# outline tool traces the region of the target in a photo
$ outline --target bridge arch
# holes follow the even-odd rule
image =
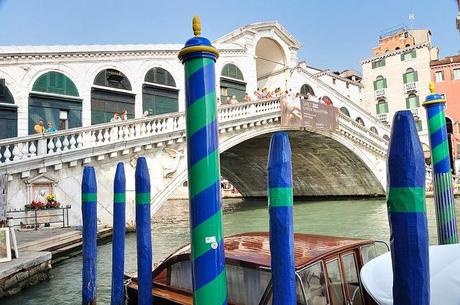
[[[276,125],[270,126],[265,125],[261,128],[228,137],[220,141],[219,147],[221,156],[221,175],[228,180],[246,197],[259,197],[266,196],[266,161],[270,137],[273,132],[282,131],[289,132],[293,154],[294,174],[295,196],[338,196],[343,194],[353,196],[384,195],[384,169],[379,166],[377,158],[357,146],[350,140],[343,138],[339,133],[318,133],[311,131],[300,131],[295,128]],[[156,212],[178,187],[182,186],[187,179],[187,170],[183,169],[158,193],[154,197],[152,203],[152,211]],[[262,181],[258,181],[256,191],[251,191],[254,177],[262,176]],[[255,174],[251,169],[244,173],[249,167],[254,168],[258,175],[251,176],[247,173]],[[323,179],[324,185],[317,186],[318,179]],[[241,148],[248,149],[247,153],[241,153]],[[260,159],[255,160],[254,157],[259,155]],[[247,163],[237,165],[239,161]],[[349,186],[345,191],[343,186]],[[300,150],[307,150],[301,154]],[[312,170],[314,175],[308,174]]]
[[[72,79],[63,72],[54,70],[50,70],[38,75],[33,84],[29,94],[28,109],[28,128],[29,134],[35,133],[34,126],[39,121],[43,121],[45,129],[52,127],[57,130],[61,130],[78,127],[82,126],[82,100],[76,85]]]
[[[142,87],[142,103],[143,113],[150,115],[164,114],[179,111],[179,90],[177,87],[176,82],[172,74],[168,70],[161,67],[154,67],[147,71],[144,78],[144,83]]]
[[[131,82],[124,73],[117,69],[112,68],[108,68],[100,71],[94,79],[92,88],[91,89],[91,124],[105,123],[110,121],[113,117],[114,112],[121,113],[126,110],[128,118],[134,118],[135,96]]]
[[[285,88],[287,78],[284,73],[288,67],[286,52],[280,43],[271,37],[262,37],[257,41],[255,49],[256,63],[257,85],[261,89],[266,87],[270,90],[280,87]]]

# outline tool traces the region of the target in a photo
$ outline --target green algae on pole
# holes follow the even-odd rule
[[[83,172],[81,191],[82,208],[82,221],[83,225],[82,240],[82,255],[83,259],[82,282],[82,305],[96,305],[96,270],[97,248],[97,182],[94,167],[90,166],[85,166]]]
[[[219,151],[218,146],[218,130],[216,104],[215,63],[219,53],[211,44],[209,40],[201,36],[201,27],[199,17],[193,17],[193,23],[194,37],[188,40],[178,56],[185,68],[186,109],[188,177],[190,209],[193,301],[194,305],[203,305],[214,304],[218,305],[227,304],[227,293],[221,207]]]
[[[429,255],[428,250],[429,244],[425,197],[425,165],[423,151],[417,132],[414,120],[410,110],[395,112],[388,152],[387,173],[387,201],[388,217],[390,225],[390,239],[393,275],[393,305],[429,305],[430,299]]]
[[[268,194],[269,216],[270,242],[273,298],[273,305],[296,305],[296,281],[295,272],[294,249],[293,210],[293,196],[292,173],[291,149],[289,141],[288,134],[284,132],[276,132],[271,138],[268,161]]]
[[[123,162],[119,162],[117,165],[114,181],[113,213],[113,225],[112,248],[112,275],[111,298],[111,305],[121,305],[125,304],[124,293],[124,263],[125,241],[125,236],[126,218],[125,214],[126,202],[126,183],[124,166]]]
[[[136,226],[137,248],[137,261],[138,283],[138,305],[152,305],[152,252],[151,229],[150,195],[151,185],[146,159],[143,157],[139,157],[137,163],[135,173],[136,210]]]
[[[446,101],[443,95],[434,93],[434,84],[430,82],[430,89],[431,93],[422,105],[426,108],[431,151],[432,167],[432,176],[437,224],[438,240],[438,244],[451,244],[459,242],[458,241],[455,206],[449,150],[445,116],[445,105]]]

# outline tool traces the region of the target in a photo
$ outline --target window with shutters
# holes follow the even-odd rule
[[[176,83],[172,75],[168,71],[164,69],[159,67],[155,67],[155,68],[150,69],[147,73],[144,80],[146,82],[158,84],[172,87],[176,87]]]
[[[444,75],[443,71],[436,71],[435,74],[435,80],[436,82],[440,82],[444,81]]]
[[[385,59],[383,58],[380,59],[372,62],[372,69],[373,69],[385,66]]]
[[[232,64],[226,64],[222,69],[221,76],[223,77],[227,77],[240,80],[244,80],[243,75],[241,71],[236,65]]]
[[[415,58],[416,58],[416,50],[414,49],[412,50],[401,54],[401,61],[404,61],[409,60]]]
[[[388,102],[384,99],[382,99],[378,101],[376,105],[376,112],[377,114],[381,114],[388,113]]]
[[[63,74],[59,72],[54,71],[50,71],[42,75],[35,81],[33,86],[32,91],[37,92],[56,94],[78,97],[79,95],[78,91],[75,85],[72,80]]]
[[[374,82],[374,90],[378,90],[387,88],[387,83],[385,78],[382,77],[384,76],[378,76]]]
[[[460,70],[458,67],[457,69],[453,69],[452,72],[452,78],[453,80],[457,80],[460,79]]]
[[[419,101],[419,97],[418,96],[414,94],[410,94],[406,100],[406,108],[409,109],[414,109],[419,107],[420,105]]]
[[[95,79],[94,84],[95,85],[125,90],[131,91],[132,89],[129,79],[121,72],[117,70],[113,69],[107,69],[98,73]]]
[[[301,86],[300,93],[301,95],[306,96],[308,94],[315,96],[315,93],[313,89],[310,85],[306,84],[304,84]]]
[[[403,80],[404,84],[413,83],[418,81],[418,73],[414,69],[410,68],[405,71],[407,72],[403,74]]]

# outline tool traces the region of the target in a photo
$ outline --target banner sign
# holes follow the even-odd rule
[[[337,108],[332,106],[315,102],[310,100],[290,98],[284,96],[281,100],[281,122],[282,126],[298,127],[302,127],[316,130],[335,131],[337,127]]]

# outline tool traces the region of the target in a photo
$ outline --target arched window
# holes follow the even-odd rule
[[[371,128],[370,126],[370,131],[371,131],[377,135],[378,135],[378,133],[377,129],[373,126]]]
[[[358,117],[357,117],[355,121],[360,124],[360,125],[365,126],[365,124],[362,118]]]
[[[405,71],[407,72],[403,74],[403,78],[404,84],[413,83],[417,81],[418,81],[418,75],[417,70],[416,72],[413,68],[409,68]]]
[[[327,105],[333,105],[333,103],[331,99],[327,96],[323,96],[322,99],[323,102]]]
[[[17,108],[15,104],[13,96],[8,88],[5,83],[5,79],[0,78],[0,135],[0,139],[8,138],[17,136]]]
[[[396,47],[395,50],[399,50],[400,48],[401,47]]]
[[[341,107],[340,110],[342,113],[349,117],[350,117],[350,114],[347,108],[345,107]]]
[[[415,109],[419,107],[420,105],[419,99],[418,95],[414,94],[409,94],[408,98],[406,98],[406,108],[409,109]]]
[[[388,142],[390,139],[388,135],[383,135],[383,139],[387,140]]]
[[[306,96],[307,94],[307,93],[311,95],[315,96],[315,94],[313,89],[310,85],[306,84],[304,84],[301,86],[300,93],[301,95]]]
[[[135,99],[134,94],[130,92],[132,89],[129,79],[120,71],[113,69],[107,69],[98,73],[94,81],[94,85],[91,92],[91,124],[96,124],[109,122],[114,116],[115,111],[121,115],[125,110],[127,113],[127,118],[134,118],[134,109]]]
[[[160,67],[156,67],[149,70],[146,75],[144,80],[145,82],[143,86],[143,112],[151,115],[155,115],[174,112],[178,112],[178,95],[179,91],[176,87],[176,83],[172,75],[166,70]]]
[[[220,94],[221,102],[224,103],[229,98],[235,96],[238,101],[242,102],[246,92],[246,83],[244,82],[244,78],[242,73],[240,69],[236,65],[232,64],[226,64],[222,69],[220,81]]]
[[[375,91],[380,90],[387,88],[387,84],[386,79],[382,76],[381,75],[375,78],[377,79],[374,82],[374,89]]]
[[[376,112],[377,114],[381,114],[388,113],[388,101],[387,103],[386,99],[379,99],[376,105]]]
[[[28,108],[29,112],[29,134],[37,132],[34,128],[39,121],[42,121],[45,129],[51,127],[58,130],[62,130],[81,126],[82,100],[79,96],[79,93],[76,86],[72,80],[61,72],[53,71],[42,74],[34,83],[29,98],[29,104]]]
[[[405,46],[406,48],[412,46],[410,44],[406,44]]]

